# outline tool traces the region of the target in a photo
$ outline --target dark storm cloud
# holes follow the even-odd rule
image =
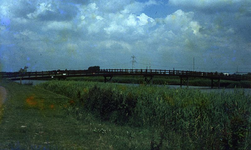
[[[218,35],[219,36],[230,36],[228,37],[234,36],[238,39],[242,39],[246,41],[250,41],[251,35],[249,34],[251,31],[251,1],[242,0],[244,1],[236,0],[206,0],[202,1],[194,0],[169,0],[169,4],[173,6],[179,7],[186,11],[193,11],[195,16],[196,20],[202,25],[201,32],[208,34],[214,36]]]
[[[60,5],[60,6],[56,8],[52,11],[53,10],[47,10],[42,13],[38,15],[38,19],[43,20],[51,20],[58,21],[67,20],[71,20],[77,15],[77,11],[76,7],[72,6],[67,6],[67,7],[63,5]]]
[[[10,4],[13,5],[9,8],[11,9],[10,13],[12,13],[16,16],[18,17],[22,17],[26,18],[28,14],[35,12],[37,8],[36,7],[36,3],[32,2],[29,2],[25,0],[21,0],[17,1],[14,1]]]
[[[62,3],[42,3],[38,4],[37,10],[33,13],[28,14],[29,18],[42,20],[43,21],[56,21],[71,20],[76,16],[78,12],[78,8],[76,6],[70,5],[65,5]]]

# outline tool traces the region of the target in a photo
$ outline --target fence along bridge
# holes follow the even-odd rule
[[[188,86],[189,82],[189,78],[194,77],[202,78],[206,78],[211,80],[211,88],[215,87],[213,86],[219,87],[220,85],[220,80],[226,80],[239,81],[244,80],[242,76],[240,75],[230,75],[225,73],[201,72],[193,71],[171,70],[149,69],[101,69],[97,70],[61,70],[34,72],[26,72],[22,73],[18,72],[1,72],[0,76],[7,79],[14,80],[39,80],[60,79],[64,79],[68,77],[73,77],[96,76],[103,76],[104,78],[104,82],[108,82],[111,81],[113,76],[124,76],[131,75],[135,76],[136,75],[143,76],[145,79],[146,83],[151,83],[152,80],[154,76],[178,76],[180,79],[180,86],[184,85]]]

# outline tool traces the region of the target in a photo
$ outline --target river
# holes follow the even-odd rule
[[[22,80],[22,84],[27,85],[35,85],[40,84],[46,82],[48,82],[48,80]],[[16,80],[15,82],[20,83],[20,80]]]

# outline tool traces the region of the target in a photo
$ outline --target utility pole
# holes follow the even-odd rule
[[[132,60],[131,63],[132,61],[132,69],[134,69],[134,64],[136,63],[136,59],[135,61],[136,57],[134,56],[135,55],[131,56]]]
[[[195,58],[193,56],[193,71],[195,71]]]

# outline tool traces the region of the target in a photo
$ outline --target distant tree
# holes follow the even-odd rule
[[[21,75],[25,74],[27,71],[28,67],[26,65],[24,68],[20,68],[19,73]],[[20,77],[20,84],[22,84],[22,78],[24,77]]]
[[[19,73],[22,74],[26,73],[28,68],[26,65],[24,68],[20,68]]]

